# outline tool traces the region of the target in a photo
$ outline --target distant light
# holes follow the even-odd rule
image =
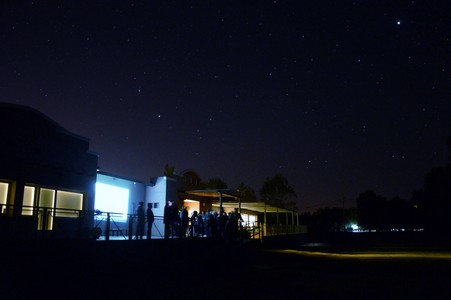
[[[397,21],[397,25],[401,25],[401,21]]]
[[[353,229],[353,231],[359,230],[357,229],[359,228],[357,224],[351,224],[351,228]]]

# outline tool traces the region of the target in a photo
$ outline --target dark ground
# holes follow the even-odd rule
[[[111,241],[107,242],[81,241],[54,241],[2,242],[1,259],[1,299],[28,299],[32,296],[39,299],[201,299],[403,299],[451,299],[451,259],[415,258],[358,259],[308,256],[273,252],[274,247],[269,248],[256,243],[249,243],[238,246],[228,246],[203,239],[194,240]],[[313,251],[346,252],[346,247],[332,247],[325,245],[319,248],[304,248]],[[360,251],[381,251],[359,245]],[[419,249],[432,252],[440,249]],[[389,249],[396,250],[396,246]]]

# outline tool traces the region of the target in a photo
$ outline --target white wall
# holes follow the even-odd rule
[[[97,183],[102,183],[110,185],[117,187],[124,188],[129,190],[128,209],[128,214],[132,214],[136,213],[137,208],[140,201],[145,201],[145,197],[144,195],[145,191],[145,187],[144,183],[140,182],[104,174],[97,174]],[[114,199],[111,200],[114,201]]]
[[[169,199],[178,201],[177,188],[177,182],[175,179],[165,176],[157,178],[153,186],[139,182],[118,177],[106,174],[97,174],[97,182],[103,183],[117,187],[125,188],[129,190],[129,197],[128,214],[135,214],[140,201],[144,201],[144,206],[147,210],[147,203],[152,203],[155,219],[154,226],[152,230],[152,237],[157,238],[164,237],[164,223],[163,225],[164,208],[166,203]],[[127,228],[127,224],[120,222],[119,226],[122,228]],[[135,225],[133,229],[133,235],[135,232]]]
[[[163,176],[156,179],[154,186],[146,186],[146,203],[152,203],[154,208],[153,207],[153,212],[155,217],[155,221],[154,226],[152,230],[152,236],[157,237],[164,237],[164,226],[163,222],[164,212],[164,207],[166,204],[167,200],[171,199],[176,200],[177,194],[177,183],[175,179],[169,177]],[[155,207],[155,203],[157,203],[157,207]]]

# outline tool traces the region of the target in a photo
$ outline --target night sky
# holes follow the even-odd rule
[[[192,168],[206,181],[213,177],[220,177],[233,189],[242,181],[259,192],[265,178],[282,173],[298,195],[298,207],[302,211],[328,206],[340,206],[344,197],[347,207],[355,206],[355,198],[367,188],[389,198],[396,196],[409,200],[412,191],[421,188],[425,174],[434,166],[446,164],[448,153],[446,138],[451,135],[451,94],[449,16],[451,1],[120,1],[4,1],[0,2],[0,101],[30,106],[42,112],[70,131],[90,139],[90,148],[99,155],[99,166],[102,171],[143,181],[162,175],[166,163],[175,167],[175,173]]]

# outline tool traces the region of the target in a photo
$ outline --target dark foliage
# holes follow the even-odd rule
[[[260,191],[260,195],[262,200],[271,204],[284,208],[296,210],[296,204],[295,199],[297,196],[294,190],[290,185],[287,180],[282,174],[278,173],[274,177],[266,178],[262,187]]]

